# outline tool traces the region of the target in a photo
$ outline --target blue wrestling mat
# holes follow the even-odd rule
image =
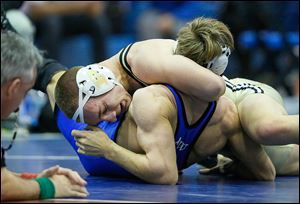
[[[245,181],[214,176],[206,176],[198,174],[198,167],[195,165],[185,170],[178,184],[173,186],[148,184],[139,180],[121,179],[102,177],[94,177],[87,175],[75,153],[68,142],[59,134],[34,134],[26,138],[18,138],[15,142],[12,148],[6,155],[6,163],[9,169],[16,172],[39,172],[46,168],[53,166],[57,164],[63,167],[71,168],[77,171],[88,183],[87,188],[90,194],[86,199],[67,199],[47,200],[53,202],[115,202],[192,202],[204,202],[208,203],[217,202],[232,203],[236,202],[249,203],[260,203],[264,202],[269,203],[281,202],[286,203],[299,203],[299,177],[277,177],[274,182],[263,182]],[[1,144],[6,145],[11,141],[3,138]]]

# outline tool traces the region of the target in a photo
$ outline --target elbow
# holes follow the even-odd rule
[[[164,176],[165,180],[164,178],[164,183],[168,185],[176,185],[176,184],[178,181],[178,173],[176,170],[175,172],[169,173],[167,173],[169,174]]]
[[[176,168],[175,171],[170,169],[159,169],[161,170],[156,169],[156,170],[152,172],[155,172],[155,176],[154,174],[151,180],[150,178],[150,181],[156,184],[165,185],[175,185],[178,181],[178,173]]]
[[[225,81],[223,79],[221,80],[217,83],[216,89],[215,87],[215,92],[217,96],[217,99],[225,93],[226,87]]]
[[[210,93],[210,101],[218,100],[220,96],[221,97],[225,92],[226,88],[225,81],[221,78],[219,76],[218,80],[211,81],[213,82],[207,86],[209,90],[208,89],[208,93]]]
[[[176,184],[178,181],[178,174],[176,171],[174,175],[174,173],[166,173],[166,174],[161,176],[158,180],[158,183],[156,184],[169,185],[176,185]]]

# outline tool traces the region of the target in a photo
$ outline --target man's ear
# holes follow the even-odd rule
[[[6,92],[8,98],[11,98],[15,96],[15,95],[20,93],[19,91],[21,88],[21,79],[19,78],[14,78],[16,79],[12,79],[11,82],[9,82],[7,90],[7,94]]]

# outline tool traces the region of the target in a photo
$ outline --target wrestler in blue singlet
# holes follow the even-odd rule
[[[183,101],[177,91],[169,85],[166,85],[171,91],[175,98],[178,112],[177,117],[178,117],[176,130],[175,133],[175,139],[177,162],[178,171],[186,168],[186,161],[190,152],[192,147],[199,137],[215,111],[216,106],[216,102],[210,102],[206,110],[196,123],[189,125],[187,122]],[[79,154],[78,155],[83,166],[90,175],[102,175],[126,177],[134,176],[118,165],[102,157],[90,156]],[[77,148],[75,140],[71,133],[73,129],[82,130],[86,128],[87,124],[79,123],[66,117],[63,112],[57,107],[55,112],[57,124],[59,129],[72,146],[77,153]],[[97,126],[103,130],[112,141],[116,142],[117,132],[124,118],[124,114],[118,117],[116,122],[101,121]],[[143,86],[147,86],[147,84],[135,76],[132,72],[131,68],[127,62],[126,58],[130,48],[133,45],[131,44],[124,48],[121,52],[119,60],[124,70],[134,79]]]
[[[192,125],[188,125],[184,108],[183,102],[180,96],[175,89],[170,86],[167,86],[171,91],[176,99],[176,103],[178,112],[178,120],[175,135],[176,150],[177,160],[177,164],[178,170],[184,169],[186,166],[186,161],[192,147],[209,121],[213,114],[216,106],[216,102],[211,102],[204,113],[198,121]],[[91,175],[101,175],[116,176],[125,177],[132,176],[131,174],[118,165],[102,157],[90,156],[78,154],[81,162],[87,172]],[[73,120],[66,117],[63,112],[56,107],[56,119],[58,127],[64,136],[69,142],[72,146],[76,153],[78,148],[74,138],[71,134],[73,129],[84,130],[87,124],[79,123]],[[119,128],[120,127],[124,117],[124,114],[119,116],[117,122],[111,122],[103,121],[96,125],[100,128],[108,135],[110,139],[116,142],[117,133]]]

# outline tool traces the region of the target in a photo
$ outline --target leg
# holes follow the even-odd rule
[[[299,115],[288,115],[286,111],[282,105],[266,94],[252,94],[244,98],[242,102],[238,105],[238,109],[239,115],[243,128],[247,134],[254,140],[259,143],[266,145],[276,145],[295,144],[299,144]]]
[[[299,176],[299,145],[293,144],[289,145],[275,146],[263,146],[263,148],[271,160],[275,168],[277,176]],[[199,170],[199,173],[209,175],[213,174],[220,175],[222,174],[222,168],[226,170],[226,165],[230,164],[232,160],[235,161],[235,158],[233,158],[233,155],[228,155],[224,156],[220,154],[217,155],[219,156],[213,159],[207,158],[204,162],[206,163],[200,162],[199,164],[205,167]],[[206,165],[207,161],[211,162],[209,164],[213,162],[213,166]],[[225,157],[228,156],[229,158]]]
[[[290,176],[299,175],[299,145],[293,144],[289,144],[291,145],[273,146],[263,146],[264,149],[273,163],[274,166],[276,170],[276,174],[280,176]]]
[[[274,180],[276,175],[276,171],[274,166],[271,160],[260,144],[258,144],[252,139],[245,135],[243,131],[240,132],[231,136],[228,140],[228,144],[230,148],[231,153],[236,159],[227,170],[230,172],[231,171],[235,174],[243,178],[249,179],[262,180],[267,181]]]

